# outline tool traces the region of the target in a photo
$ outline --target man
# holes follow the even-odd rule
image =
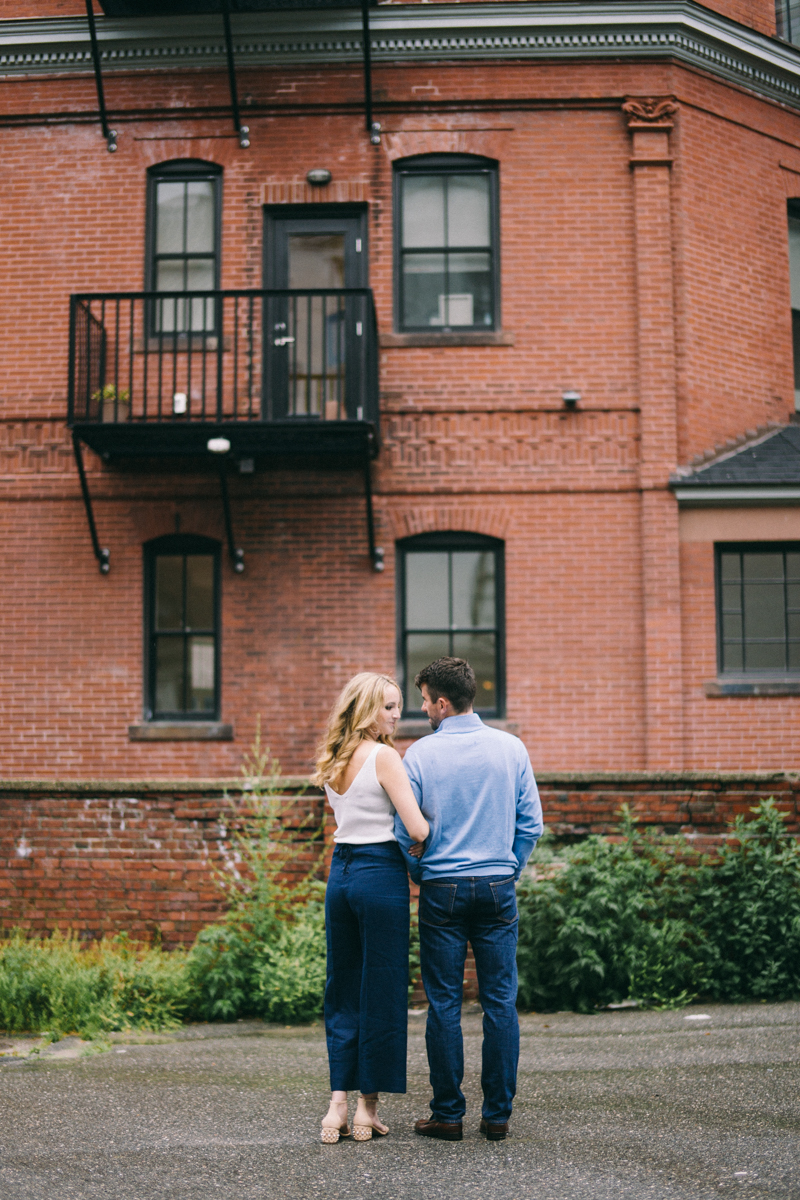
[[[480,1128],[490,1141],[506,1138],[515,1093],[519,1046],[516,957],[517,915],[515,884],[543,829],[541,806],[528,754],[519,738],[485,725],[472,709],[477,687],[474,671],[466,660],[450,657],[438,659],[415,676],[434,735],[420,739],[407,751],[404,762],[414,794],[432,828],[421,861],[406,855],[411,876],[420,886],[419,919],[422,978],[429,1002],[426,1041],[433,1093],[431,1117],[416,1121],[415,1130],[420,1135],[454,1141],[461,1140],[465,1100],[461,1087],[463,1072],[461,1005],[467,942],[471,943],[476,963],[484,1033],[482,1064],[483,1107]],[[406,853],[411,841],[398,818],[394,833]]]

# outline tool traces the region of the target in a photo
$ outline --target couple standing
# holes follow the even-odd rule
[[[330,1108],[322,1123],[322,1141],[330,1143],[349,1135],[347,1091],[359,1092],[352,1134],[359,1141],[389,1132],[377,1115],[378,1092],[406,1092],[406,1066],[409,905],[408,873],[420,885],[419,924],[422,977],[429,1004],[426,1039],[432,1089],[431,1116],[417,1121],[414,1128],[422,1136],[461,1141],[464,1111],[461,1006],[467,942],[473,947],[483,1014],[482,1113],[480,1128],[490,1141],[506,1138],[515,1089],[519,1047],[516,962],[517,920],[515,882],[542,832],[541,804],[526,748],[518,738],[485,725],[473,710],[477,682],[471,666],[462,658],[438,658],[415,677],[434,736],[416,741],[402,760],[391,744],[403,702],[397,683],[386,676],[367,673],[355,675],[336,701],[320,751],[315,779],[324,786],[336,820],[335,846],[326,896],[328,962],[325,1015],[332,1092]]]

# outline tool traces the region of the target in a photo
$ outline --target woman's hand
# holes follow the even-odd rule
[[[425,848],[425,841],[418,841],[410,846],[408,850],[408,854],[416,858],[420,858],[424,852]]]

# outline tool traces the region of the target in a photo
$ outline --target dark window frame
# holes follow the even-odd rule
[[[214,539],[198,535],[174,534],[154,539],[144,544],[144,678],[145,684],[144,719],[151,722],[178,721],[216,721],[220,719],[221,703],[221,543]],[[156,638],[165,634],[157,634],[155,627],[155,605],[156,559],[160,556],[193,555],[214,556],[214,650],[215,692],[213,709],[161,712],[156,709]],[[192,635],[183,631],[172,636],[182,636],[185,640]]]
[[[501,330],[499,177],[499,163],[495,160],[481,156],[452,153],[418,155],[394,161],[393,166],[394,329],[398,333],[438,335],[488,333]],[[452,326],[406,326],[403,321],[404,301],[403,285],[402,204],[402,179],[413,174],[481,174],[489,176],[491,280],[493,307],[493,321],[491,325]],[[447,252],[459,252],[459,247],[446,247]],[[435,252],[436,248],[431,246],[430,251]]]
[[[157,199],[158,184],[162,182],[187,182],[200,181],[213,183],[215,196],[214,249],[213,255],[191,252],[164,255],[165,258],[202,259],[214,258],[213,289],[218,290],[221,284],[222,218],[222,189],[223,167],[216,163],[192,159],[179,159],[152,165],[147,170],[146,219],[145,228],[145,291],[156,291],[158,255],[156,251]],[[148,331],[151,336],[158,334],[156,315],[156,301],[148,305]],[[218,306],[214,305],[214,328],[205,330],[206,335],[213,336],[218,333]],[[173,333],[166,333],[162,336],[173,337]],[[186,335],[178,330],[178,336]]]
[[[746,668],[746,653],[747,641],[744,628],[744,603],[742,599],[742,628],[741,641],[743,667],[725,668],[723,629],[722,556],[725,553],[752,554],[800,553],[800,541],[784,541],[770,542],[720,542],[714,544],[716,634],[717,648],[717,671],[720,678],[728,679],[753,680],[759,678],[766,680],[800,679],[800,669],[755,667]],[[788,661],[789,636],[787,615],[789,610],[788,606],[786,569],[784,557],[784,578],[785,661]],[[739,577],[743,580],[744,574],[743,569]]]
[[[506,714],[505,600],[505,543],[500,539],[481,534],[457,531],[439,531],[403,538],[396,542],[397,618],[397,651],[398,675],[407,708],[415,682],[406,678],[406,638],[409,632],[406,628],[406,557],[409,552],[475,550],[492,552],[495,557],[495,644],[496,704],[491,710],[480,706],[476,697],[475,711],[489,719],[502,719]],[[450,636],[457,632],[450,629]]]

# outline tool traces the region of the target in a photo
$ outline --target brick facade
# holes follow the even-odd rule
[[[96,844],[109,857],[88,884],[67,849],[84,802],[98,826],[118,812],[115,790],[88,799],[81,780],[219,780],[235,777],[258,715],[284,771],[308,772],[324,715],[340,685],[360,668],[394,671],[396,651],[395,541],[411,534],[457,529],[505,541],[507,717],[528,746],[537,772],[746,772],[792,770],[800,744],[796,697],[709,698],[703,685],[716,674],[713,531],[686,537],[668,480],[677,466],[748,429],[788,420],[794,408],[785,200],[800,196],[800,111],[671,57],[494,60],[476,55],[459,61],[375,63],[375,96],[383,131],[377,147],[364,135],[358,63],[239,65],[237,75],[250,149],[231,136],[226,78],[222,69],[117,67],[106,72],[106,102],[120,113],[118,151],[108,155],[96,123],[94,81],[88,71],[19,73],[2,76],[0,250],[4,267],[0,353],[0,534],[4,551],[0,760],[3,778],[73,780],[78,789],[27,799],[66,839],[41,857],[41,907],[6,909],[10,920],[50,921],[46,863],[58,861],[80,887],[106,889],[105,917],[86,895],[86,929],[157,922],[171,937],[186,938],[215,907],[209,887],[186,882],[208,852],[211,817],[182,817],[184,800],[142,798],[179,835],[180,855],[163,867],[148,840]],[[308,169],[332,170],[326,201],[367,204],[369,280],[378,312],[382,446],[373,468],[377,541],[386,551],[384,574],[373,573],[366,552],[363,479],[353,470],[284,465],[229,477],[233,522],[247,565],[241,576],[222,563],[222,721],[233,726],[233,741],[133,741],[128,728],[142,721],[143,543],[176,530],[226,540],[218,480],[204,465],[108,465],[87,451],[87,471],[101,543],[111,549],[111,572],[102,578],[95,565],[65,418],[69,294],[144,288],[146,168],[186,156],[223,167],[222,287],[263,287],[263,204],[309,202]],[[492,344],[408,345],[393,325],[392,163],[424,153],[473,153],[499,162],[502,328]],[[546,791],[548,821],[596,828],[597,793]],[[774,36],[773,0],[718,0],[704,9]],[[80,18],[82,3],[0,4],[0,18]],[[655,790],[658,824],[696,824],[674,814],[672,786]],[[6,791],[0,802],[13,841],[24,824],[19,794]],[[746,514],[725,517],[728,540],[751,537]],[[125,895],[105,886],[123,861],[131,874]],[[11,885],[34,866],[12,854]],[[581,393],[577,412],[564,408],[565,388]],[[794,528],[794,508],[772,516]]]

